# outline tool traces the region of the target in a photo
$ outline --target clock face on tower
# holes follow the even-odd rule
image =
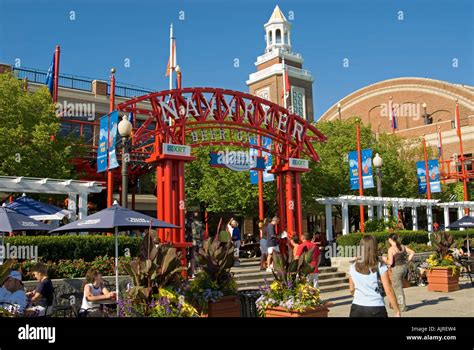
[[[291,90],[291,107],[293,113],[298,115],[303,118],[306,119],[305,101],[305,90],[301,88],[297,87],[292,87]]]

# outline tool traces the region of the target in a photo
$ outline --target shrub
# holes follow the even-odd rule
[[[44,262],[48,270],[48,275],[51,279],[70,278],[78,278],[85,277],[87,270],[93,268],[98,270],[103,276],[110,276],[115,274],[115,260],[113,257],[103,256],[99,256],[95,260],[88,262],[82,259],[68,260],[62,259],[57,262],[47,261],[49,262]],[[37,263],[29,260],[20,262],[16,261],[11,268],[22,271],[23,279],[26,280],[34,280],[29,270]],[[126,275],[125,266],[126,262],[130,261],[130,258],[124,257],[119,257],[119,275]]]
[[[38,253],[41,260],[57,262],[61,260],[73,260],[82,259],[87,262],[93,261],[99,256],[115,256],[115,245],[113,236],[89,235],[67,236],[18,236],[5,238],[5,244],[20,246],[38,246]],[[119,250],[121,255],[127,248],[132,256],[138,255],[141,238],[123,236],[119,236]]]

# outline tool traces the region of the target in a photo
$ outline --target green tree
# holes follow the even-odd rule
[[[70,160],[81,153],[82,148],[78,146],[79,139],[63,138],[58,135],[60,128],[59,119],[55,116],[54,109],[49,92],[45,87],[33,93],[25,91],[23,83],[10,73],[0,74],[0,134],[3,140],[0,144],[0,175],[60,178],[74,178],[73,165]]]

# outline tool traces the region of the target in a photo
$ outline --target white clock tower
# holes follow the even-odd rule
[[[277,4],[269,20],[264,26],[266,33],[265,37],[266,45],[265,53],[257,58],[255,63],[257,71],[249,75],[247,82],[251,94],[267,99],[282,106],[285,106],[284,90],[289,90],[289,95],[286,101],[287,108],[296,114],[311,122],[314,118],[313,111],[313,106],[312,85],[314,80],[310,72],[302,68],[303,63],[303,59],[301,55],[292,51],[291,40],[291,24],[285,17]],[[285,71],[289,78],[285,80]],[[286,86],[288,79],[290,87]]]

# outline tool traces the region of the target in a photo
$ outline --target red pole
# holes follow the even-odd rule
[[[431,195],[430,182],[429,170],[427,154],[426,141],[424,135],[423,136],[422,140],[423,146],[424,155],[425,169],[425,173],[427,189],[427,199],[431,199]]]
[[[356,126],[356,140],[357,144],[358,162],[358,169],[359,191],[359,195],[362,196],[364,195],[363,192],[362,167],[362,157],[361,153],[360,136],[360,119],[357,119]],[[364,219],[364,209],[363,205],[360,205],[360,224],[361,232],[363,233],[365,232]]]
[[[461,127],[460,122],[460,118],[458,101],[456,98],[456,104],[455,115],[457,128],[457,132],[459,140],[459,144],[462,173],[463,185],[463,189],[464,201],[468,201],[468,200],[467,177],[465,169],[463,146],[462,135]],[[469,215],[469,209],[465,207],[465,215]]]
[[[259,208],[259,220],[262,221],[264,220],[264,208],[263,187],[263,171],[258,171],[258,188]],[[259,134],[258,139],[258,146],[260,147],[262,146],[261,137]],[[258,153],[258,157],[262,157],[262,152],[259,148]]]
[[[172,191],[171,187],[172,183],[172,163],[170,160],[166,160],[165,163],[163,180],[164,186],[163,185],[164,194],[163,198],[164,198],[163,204],[164,210],[164,221],[172,223]],[[165,229],[166,234],[165,235],[165,241],[168,242],[170,241],[172,236],[170,230],[171,229]]]
[[[287,233],[289,238],[293,237],[294,231],[294,204],[295,206],[293,199],[293,188],[292,173],[288,171],[285,173],[286,185],[286,215]]]
[[[184,176],[185,166],[184,161],[179,161],[178,168],[178,176],[179,198],[179,210],[180,242],[183,243],[185,242],[185,216],[186,212],[185,203],[185,195]]]
[[[58,100],[58,85],[59,73],[60,53],[60,47],[61,46],[57,45],[55,51],[55,61],[54,72],[53,91],[53,101],[55,104]]]
[[[157,197],[157,218],[160,220],[164,220],[164,212],[163,208],[164,204],[163,195],[164,195],[163,186],[163,165],[161,162],[157,164],[156,171],[156,175]],[[158,229],[157,234],[161,242],[164,242],[164,229]]]
[[[294,174],[296,189],[295,197],[296,218],[296,227],[297,233],[300,239],[302,234],[303,226],[302,205],[301,188],[301,184],[300,173],[296,173]]]
[[[107,171],[107,207],[111,207],[113,203],[113,171],[109,169]],[[109,112],[113,112],[115,105],[115,69],[113,68],[112,67],[111,72],[110,88],[109,103]],[[109,128],[108,136],[108,140],[110,140],[110,116],[109,118],[109,123],[108,130]]]
[[[440,147],[441,154],[440,158],[441,162],[441,173],[444,174],[444,156],[442,140],[442,134],[440,130],[440,126],[438,126],[438,131]]]

